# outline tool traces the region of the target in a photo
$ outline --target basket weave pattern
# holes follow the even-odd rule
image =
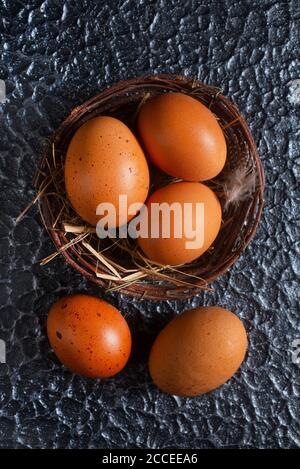
[[[58,251],[64,256],[66,261],[83,275],[92,281],[107,289],[118,289],[129,295],[158,300],[190,297],[196,294],[199,288],[206,288],[208,284],[228,270],[238,258],[249,243],[255,232],[262,212],[263,204],[264,178],[263,170],[257,150],[248,126],[235,105],[222,95],[219,89],[211,87],[190,78],[164,75],[123,81],[97,95],[79,107],[75,108],[54,134],[51,143],[45,150],[35,183],[41,194],[39,205],[42,219]],[[206,183],[217,192],[225,177],[242,163],[256,175],[255,189],[251,196],[242,202],[236,207],[232,207],[223,214],[223,221],[221,230],[211,249],[194,262],[180,267],[175,270],[167,269],[167,277],[161,269],[158,275],[150,275],[147,263],[139,262],[139,268],[145,268],[145,275],[137,281],[123,281],[124,276],[130,280],[129,272],[133,272],[137,267],[126,249],[120,249],[114,240],[101,244],[95,233],[91,232],[82,234],[66,233],[63,228],[64,224],[75,220],[78,225],[84,225],[69,205],[67,207],[63,176],[63,168],[66,151],[73,134],[84,122],[98,115],[111,115],[119,118],[135,131],[135,119],[141,103],[150,96],[161,92],[183,92],[194,97],[210,108],[218,119],[226,138],[228,154],[225,168],[214,180]],[[103,254],[118,275],[114,278],[110,269],[86,247],[87,243],[92,249]],[[152,189],[162,180],[161,175],[154,173]],[[76,237],[76,243],[71,243]]]

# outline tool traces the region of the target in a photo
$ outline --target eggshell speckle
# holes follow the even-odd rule
[[[119,226],[119,195],[127,195],[128,206],[134,203],[144,203],[148,194],[149,184],[149,172],[148,165],[141,146],[129,128],[121,121],[112,117],[100,116],[89,120],[76,131],[68,147],[65,164],[65,184],[68,197],[73,207],[80,217],[92,225],[96,225],[100,218],[96,213],[97,206],[101,203],[112,203],[116,209],[116,226]],[[120,213],[124,217],[124,224],[135,214],[129,216],[125,213]]]
[[[68,368],[76,374],[94,378],[103,378],[112,376],[119,372],[127,363],[131,349],[131,334],[127,322],[116,308],[104,301],[92,296],[80,294],[65,297],[58,300],[50,310],[47,322],[47,332],[50,343],[58,359]]]

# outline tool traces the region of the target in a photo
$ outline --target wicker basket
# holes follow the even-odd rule
[[[249,243],[255,232],[262,212],[263,205],[264,175],[260,159],[254,142],[248,127],[236,106],[221,94],[220,90],[187,77],[160,75],[123,81],[97,95],[72,111],[53,136],[43,155],[42,162],[35,179],[35,184],[39,191],[39,205],[43,222],[55,244],[57,252],[45,260],[45,263],[61,252],[67,262],[88,279],[109,290],[118,290],[128,295],[157,300],[168,299],[179,299],[191,297],[229,269],[238,258]],[[173,91],[185,93],[192,96],[208,106],[217,117],[226,137],[228,152],[226,166],[220,175],[208,184],[215,188],[222,184],[224,174],[234,170],[241,162],[256,175],[254,192],[236,207],[232,207],[223,214],[223,221],[221,230],[211,249],[194,262],[174,269],[162,269],[152,274],[147,263],[143,267],[142,260],[138,268],[144,270],[144,275],[133,275],[137,267],[128,251],[137,249],[134,245],[126,251],[111,240],[109,244],[99,245],[99,240],[94,232],[74,233],[66,232],[65,223],[78,217],[66,203],[66,199],[63,176],[63,167],[66,150],[73,134],[85,121],[101,114],[114,116],[121,119],[135,131],[135,120],[140,104],[150,95]],[[163,176],[157,173],[155,178],[156,184],[162,184]],[[77,220],[77,224],[84,225],[83,220]]]

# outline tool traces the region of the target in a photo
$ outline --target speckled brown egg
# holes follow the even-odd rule
[[[242,364],[246,353],[248,344],[246,332],[242,322],[235,314],[223,308],[216,306],[199,308],[187,311],[173,319],[160,333],[154,343],[150,354],[149,367],[151,376],[155,384],[164,392],[180,396],[196,396],[214,390],[229,380]]]
[[[178,178],[190,181],[201,181],[208,180],[218,175],[223,168],[226,160],[227,149],[224,134],[216,118],[209,108],[193,97],[180,93],[165,93],[150,99],[143,105],[138,117],[138,129],[144,146],[152,162],[163,171]]]
[[[84,376],[94,378],[102,378],[111,377],[123,369],[127,362],[131,351],[131,334],[127,322],[118,310],[108,303],[93,296],[78,294],[59,299],[50,309],[47,322],[47,332],[50,343],[58,359],[68,368],[75,373]]]
[[[127,195],[128,206],[134,203],[144,203],[148,194],[149,184],[149,169],[142,148],[129,128],[121,121],[112,117],[100,116],[91,119],[81,126],[74,135],[68,147],[65,163],[65,184],[68,197],[74,209],[82,219],[92,225],[96,225],[100,218],[96,213],[97,206],[101,203],[112,203],[116,209],[116,226],[125,223],[136,214],[129,215],[123,212],[120,215],[125,217],[122,223],[119,222],[119,195]]]

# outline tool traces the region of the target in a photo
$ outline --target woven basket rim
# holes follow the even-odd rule
[[[130,104],[135,98],[135,93],[149,89],[159,92],[177,90],[198,97],[195,93],[203,93],[203,99],[210,99],[209,104],[215,109],[219,109],[221,113],[226,111],[236,119],[235,132],[241,133],[247,145],[247,150],[257,176],[257,183],[253,197],[241,206],[240,218],[241,222],[241,229],[246,229],[242,244],[212,269],[201,283],[192,287],[180,286],[169,283],[158,284],[151,279],[142,282],[124,286],[119,292],[136,297],[156,300],[167,299],[182,299],[194,296],[211,282],[223,274],[236,262],[255,234],[263,210],[265,181],[263,167],[255,143],[248,125],[235,104],[223,95],[218,88],[210,86],[190,77],[163,74],[124,80],[102,91],[75,108],[71,112],[54,133],[42,156],[41,162],[34,181],[36,187],[40,187],[45,174],[45,163],[51,156],[52,146],[67,140],[82,123],[95,115],[99,115],[99,102],[103,106],[108,105],[108,114],[110,109],[110,100],[115,99],[117,102],[119,96]],[[51,229],[52,207],[51,199],[45,192],[39,201],[40,211],[43,223],[55,245],[56,249],[61,250],[66,262],[88,279],[102,287],[107,288],[108,282],[95,276],[95,264],[90,264],[83,256],[79,256],[74,245],[64,250],[64,246],[68,240],[58,231]],[[237,242],[238,234],[235,239],[231,240],[233,248]],[[193,272],[193,265],[184,266]]]

